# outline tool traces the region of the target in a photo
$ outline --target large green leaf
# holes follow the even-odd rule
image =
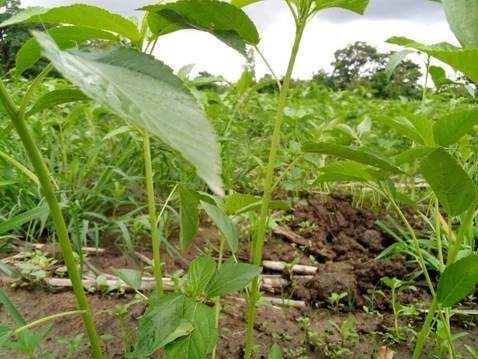
[[[452,30],[464,48],[478,48],[478,0],[441,0],[449,23]]]
[[[225,240],[229,247],[232,252],[237,252],[239,245],[239,235],[235,226],[231,219],[227,215],[222,209],[217,206],[201,200],[201,205],[208,215],[212,220],[224,236]]]
[[[465,49],[456,47],[447,43],[440,43],[432,45],[425,45],[410,39],[403,37],[392,37],[386,42],[393,44],[415,49],[425,53],[451,66],[457,70],[460,71],[475,82],[478,82],[478,66],[476,66],[476,60],[478,57],[478,48],[470,49]]]
[[[42,48],[43,53],[64,77],[80,88],[86,95],[103,105],[119,116],[155,135],[178,152],[195,167],[199,176],[204,179],[215,193],[223,196],[222,181],[220,175],[220,165],[219,148],[214,130],[194,98],[178,77],[174,75],[171,69],[151,56],[140,53],[132,49],[120,48],[109,51],[86,52],[80,51],[61,51],[51,38],[42,33],[34,32],[35,37]]]
[[[204,293],[210,281],[214,275],[216,271],[216,263],[213,258],[207,255],[199,257],[192,261],[189,267],[188,273],[187,286],[188,294],[194,298]]]
[[[61,90],[54,90],[43,95],[39,98],[28,112],[28,116],[33,115],[46,109],[49,109],[55,106],[59,105],[73,102],[89,100],[89,98],[83,94],[80,90],[74,89],[63,89]]]
[[[338,161],[330,164],[319,170],[323,173],[317,178],[317,182],[321,183],[330,182],[377,182],[380,178],[377,172],[372,170],[369,166],[353,161],[346,160],[348,161]]]
[[[220,40],[245,55],[246,52],[245,47],[246,43],[254,45],[258,44],[259,40],[259,36],[255,25],[243,11],[232,5],[225,2],[214,0],[181,0],[176,2],[147,6],[142,9],[149,11],[148,21],[152,33],[156,35],[162,35],[182,29],[195,29],[208,32],[215,36]]]
[[[419,144],[425,144],[425,139],[423,135],[414,124],[411,120],[404,116],[390,117],[388,116],[378,117],[378,120],[398,133],[406,137]]]
[[[204,359],[212,352],[216,344],[218,335],[215,323],[215,310],[211,307],[188,298],[185,298],[184,305],[183,319],[192,324],[194,329],[186,336],[180,338],[172,342],[165,347],[166,354],[166,358],[171,359],[183,358],[192,359]]]
[[[320,10],[327,8],[332,8],[336,7],[346,9],[355,12],[362,15],[365,11],[369,3],[369,0],[316,0],[317,9]]]
[[[181,247],[185,249],[190,246],[194,238],[197,233],[199,224],[199,214],[198,209],[199,201],[197,195],[193,191],[189,189],[184,186],[180,186],[179,190],[180,198],[180,239]]]
[[[440,202],[450,216],[456,216],[462,213],[475,203],[477,191],[476,186],[474,182],[457,162],[448,152],[440,148],[431,153],[423,159],[420,166],[420,170],[423,176],[429,184]]]
[[[398,155],[394,157],[394,163],[399,166],[406,163],[413,163],[417,160],[422,158],[426,156],[432,152],[437,148],[434,147],[416,147],[403,151],[401,151]]]
[[[209,283],[206,290],[207,294],[210,298],[221,297],[225,295],[234,293],[246,287],[252,279],[258,276],[261,272],[261,267],[246,263],[236,263],[229,261],[222,265],[220,270],[216,273]]]
[[[115,41],[118,38],[113,34],[107,31],[91,28],[79,26],[61,26],[47,30],[48,34],[52,37],[61,49],[66,49],[76,47],[86,41],[96,39]],[[31,38],[23,44],[17,53],[16,58],[16,71],[20,74],[22,73],[34,65],[41,57],[41,50],[39,45],[35,39]]]
[[[443,146],[448,146],[455,143],[472,130],[474,126],[478,125],[478,109],[472,109],[468,110],[461,110],[455,111],[437,120],[434,125],[434,133],[436,144]]]
[[[478,254],[473,254],[459,260],[446,268],[440,278],[437,289],[437,299],[440,304],[445,307],[450,307],[458,303],[468,295],[472,294],[478,282]]]
[[[173,293],[165,295],[158,299],[153,299],[146,312],[141,319],[139,325],[138,336],[134,352],[137,357],[147,357],[153,354],[158,349],[166,345],[176,338],[172,338],[171,335],[182,323],[186,297],[180,293]]]
[[[128,38],[135,43],[141,41],[141,36],[135,24],[120,15],[109,12],[101,8],[84,4],[75,4],[68,6],[63,6],[52,8],[34,7],[28,8],[11,17],[0,24],[0,27],[3,27],[20,23],[64,24],[74,25],[88,27],[113,32]]]
[[[361,150],[353,149],[346,146],[330,143],[323,142],[321,143],[308,143],[303,145],[302,149],[304,152],[325,154],[335,156],[340,158],[354,161],[375,167],[394,173],[401,173],[402,171],[388,161],[374,154]]]

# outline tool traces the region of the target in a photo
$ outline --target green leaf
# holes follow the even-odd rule
[[[442,274],[438,283],[437,292],[437,297],[438,303],[445,307],[451,307],[458,303],[473,292],[478,283],[478,254],[473,254],[461,259],[447,267]]]
[[[255,265],[244,263],[225,262],[211,280],[207,289],[207,294],[210,298],[221,297],[225,295],[234,293],[246,287],[252,279],[258,276],[261,272],[261,267]]]
[[[240,8],[256,3],[263,0],[232,0],[231,3],[233,5]]]
[[[404,116],[391,117],[387,117],[379,117],[378,120],[398,133],[410,139],[416,143],[424,145],[427,141],[426,138],[431,134],[425,133],[427,134],[422,133],[416,125],[416,123],[420,121],[415,121],[417,117],[413,118],[413,121]],[[407,116],[412,117],[411,114]],[[431,127],[431,121],[430,124]]]
[[[0,150],[0,159],[1,159],[17,169],[19,171],[22,173],[38,186],[40,185],[39,179],[38,178],[35,173],[34,174],[31,170],[8,154]]]
[[[442,0],[443,7],[450,27],[463,47],[468,48],[478,48],[478,0]]]
[[[222,1],[210,0],[180,0],[180,1],[164,4],[145,6],[143,10],[149,11],[148,20],[150,28],[153,34],[160,36],[175,31],[183,29],[194,29],[208,32],[215,36],[222,41],[242,54],[246,55],[245,43],[256,45],[259,43],[259,36],[256,28],[254,24],[244,12],[235,6]]]
[[[456,83],[452,81],[447,78],[445,69],[439,66],[433,66],[433,65],[429,67],[429,72],[432,79],[434,83],[437,88],[441,88],[442,86],[456,84]]]
[[[16,14],[0,24],[0,28],[21,23],[61,24],[75,25],[113,32],[128,38],[135,43],[139,42],[142,37],[135,24],[120,15],[109,12],[101,8],[84,4],[74,4],[74,5],[51,8],[34,7],[28,8]]]
[[[478,109],[470,109],[468,110],[461,110],[455,111],[437,120],[434,125],[434,136],[437,144],[443,146],[449,146],[459,141],[464,136],[472,131],[474,126],[478,125]]]
[[[476,199],[476,186],[474,182],[452,156],[448,152],[440,148],[431,153],[421,162],[420,169],[423,176],[429,184],[440,202],[450,216],[456,216],[462,213],[475,203]]]
[[[243,213],[260,209],[262,202],[262,197],[251,195],[250,194],[234,193],[226,197],[224,203],[224,209],[227,215],[237,215]],[[291,208],[291,203],[287,201],[275,200],[270,201],[270,208],[273,209],[283,210],[287,210]]]
[[[386,75],[388,80],[390,80],[393,74],[402,61],[404,61],[407,56],[413,52],[409,50],[404,50],[397,52],[393,53],[384,71]]]
[[[192,324],[194,328],[188,335],[180,338],[170,343],[165,347],[166,357],[168,359],[184,358],[191,359],[204,359],[212,352],[216,344],[218,335],[215,323],[215,310],[211,307],[188,298],[185,298],[184,307],[183,318]]]
[[[319,10],[336,7],[346,9],[355,12],[359,14],[364,14],[365,11],[369,3],[369,0],[316,0],[317,8]]]
[[[330,164],[319,170],[323,173],[317,178],[317,183],[334,182],[377,182],[380,178],[378,173],[373,171],[369,166],[353,161],[339,161]]]
[[[323,142],[321,143],[308,143],[303,145],[302,149],[304,152],[325,154],[335,156],[344,159],[350,160],[382,169],[394,173],[404,173],[399,168],[391,164],[390,161],[385,160],[374,154],[360,150],[352,149],[346,146],[330,143]]]
[[[89,40],[99,39],[103,40],[116,41],[117,37],[113,34],[109,32],[97,29],[79,26],[60,26],[48,30],[47,32],[55,41],[60,49],[64,49],[73,48]],[[41,49],[37,41],[33,37],[23,44],[17,53],[16,58],[16,70],[19,75],[33,66],[41,57]]]
[[[206,291],[207,286],[214,275],[216,271],[216,263],[212,257],[205,255],[206,256],[201,256],[192,261],[189,267],[187,283],[187,287],[188,293],[194,298]]]
[[[194,238],[197,233],[199,224],[199,215],[198,210],[199,200],[195,193],[186,187],[181,185],[179,188],[180,200],[180,238],[181,248],[185,249],[190,246]]]
[[[48,217],[49,213],[49,208],[46,206],[39,206],[39,207],[26,211],[0,223],[0,235],[7,233],[13,230],[18,230],[23,224],[31,222],[35,220],[44,220]]]
[[[23,317],[18,311],[16,307],[12,301],[10,299],[3,289],[0,288],[0,302],[3,306],[4,310],[9,314],[16,324],[18,326],[23,326],[27,324],[26,320]]]
[[[224,203],[224,209],[227,215],[234,215],[240,213],[244,210],[252,207],[256,208],[260,205],[262,198],[258,196],[256,196],[249,194],[236,193],[226,196]]]
[[[282,359],[283,357],[283,353],[282,349],[278,344],[274,343],[270,349],[268,355],[268,359]]]
[[[412,163],[419,159],[420,159],[426,156],[435,150],[437,148],[431,147],[415,147],[408,150],[403,151],[398,155],[394,157],[394,163],[399,166],[406,163]]]
[[[230,219],[222,209],[215,205],[213,205],[204,201],[201,201],[201,207],[205,210],[208,215],[218,228],[224,236],[226,242],[233,253],[237,252],[239,245],[239,235],[235,226],[231,219]]]
[[[478,66],[476,66],[476,59],[478,56],[478,48],[472,49],[465,49],[456,47],[447,43],[440,43],[433,45],[425,45],[410,39],[403,37],[392,37],[386,42],[393,44],[415,49],[425,53],[451,66],[465,75],[475,82],[478,82]]]
[[[136,270],[130,269],[116,269],[115,271],[114,269],[114,274],[127,284],[129,286],[135,290],[139,291],[142,287],[142,276],[141,272]]]
[[[158,299],[153,299],[146,312],[141,319],[139,325],[138,336],[134,352],[139,357],[143,356],[148,357],[154,353],[158,349],[168,344],[172,340],[176,340],[171,336],[183,323],[185,302],[186,298],[183,294],[177,293],[173,293],[165,295]]]
[[[54,90],[50,92],[45,94],[39,98],[28,112],[27,115],[31,116],[37,113],[41,112],[46,109],[50,109],[55,106],[68,103],[80,101],[85,101],[90,99],[80,91],[76,89],[64,89],[62,90]]]
[[[33,33],[42,48],[43,55],[48,58],[61,74],[78,87],[89,97],[106,107],[120,117],[146,130],[156,136],[177,151],[196,168],[198,174],[216,194],[223,195],[222,182],[220,175],[220,165],[219,148],[214,130],[195,99],[170,68],[152,57],[127,48],[119,48],[108,51],[87,52],[77,51],[61,51],[51,38],[42,33],[37,32]]]

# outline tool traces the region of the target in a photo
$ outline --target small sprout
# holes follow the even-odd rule
[[[347,292],[337,293],[334,292],[329,296],[328,301],[332,308],[337,313],[341,305],[341,300],[349,296]]]

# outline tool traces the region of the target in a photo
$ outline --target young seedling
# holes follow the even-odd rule
[[[395,278],[384,277],[381,280],[386,286],[390,288],[391,292],[391,305],[394,317],[393,336],[397,342],[403,340],[402,330],[399,323],[399,319],[401,315],[409,312],[409,308],[400,304],[398,300],[397,295],[402,291],[408,289],[416,289],[408,283]]]
[[[337,293],[334,292],[329,296],[328,301],[332,308],[335,312],[338,312],[341,304],[341,300],[347,297],[348,295],[348,293],[347,292]]]

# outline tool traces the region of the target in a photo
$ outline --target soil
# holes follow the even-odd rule
[[[410,331],[401,343],[394,343],[389,334],[393,322],[387,289],[381,284],[380,279],[385,276],[407,279],[417,267],[399,256],[384,260],[376,260],[377,255],[394,241],[376,227],[377,215],[366,209],[353,208],[350,196],[338,194],[327,197],[311,196],[302,200],[288,213],[280,214],[289,219],[286,224],[289,229],[306,240],[307,246],[298,245],[279,235],[273,235],[266,244],[264,258],[317,266],[319,271],[312,278],[283,274],[292,283],[275,296],[304,300],[309,305],[301,309],[268,305],[259,307],[255,330],[257,358],[267,358],[267,349],[277,342],[284,350],[286,358],[376,358],[379,348],[385,345],[397,352],[394,358],[409,358],[413,343]],[[55,313],[75,309],[75,301],[72,292],[51,293],[42,288],[16,289],[3,287],[22,314],[30,321]],[[120,322],[113,312],[116,306],[129,303],[135,298],[130,294],[95,294],[89,296],[99,331],[103,336],[107,358],[123,358]],[[218,346],[218,358],[241,358],[245,333],[244,302],[239,298],[227,298],[223,304],[220,339]],[[67,358],[66,346],[59,339],[69,340],[82,331],[81,318],[69,317],[55,321],[41,348],[43,354],[53,353],[59,358]],[[196,245],[179,258],[172,255],[164,256],[165,272],[169,274],[187,270],[188,264],[207,243],[217,243],[218,232],[206,222],[197,237]],[[146,270],[143,262],[123,254],[111,245],[103,256],[90,257],[91,264],[102,272],[111,273],[113,268],[132,268]],[[470,334],[460,339],[459,347],[466,357],[463,344],[478,346],[478,316],[455,316],[454,332],[466,331]],[[133,339],[138,321],[145,309],[144,304],[135,304],[125,317],[128,338]],[[400,303],[405,304],[429,299],[418,281],[416,291],[404,291],[399,298]],[[419,327],[424,316],[414,316],[400,321],[403,327]],[[340,336],[340,326],[352,317],[354,321],[353,330],[349,336]],[[74,358],[89,358],[88,351],[84,339],[83,344],[72,353]],[[327,302],[333,293],[346,293],[346,297],[336,307]],[[23,356],[0,349],[0,357],[19,358]],[[0,322],[5,325],[11,322],[4,310],[0,307]],[[239,257],[246,261],[248,244],[245,240]],[[476,302],[470,302],[469,307],[476,309]],[[146,248],[142,253],[151,257]]]

